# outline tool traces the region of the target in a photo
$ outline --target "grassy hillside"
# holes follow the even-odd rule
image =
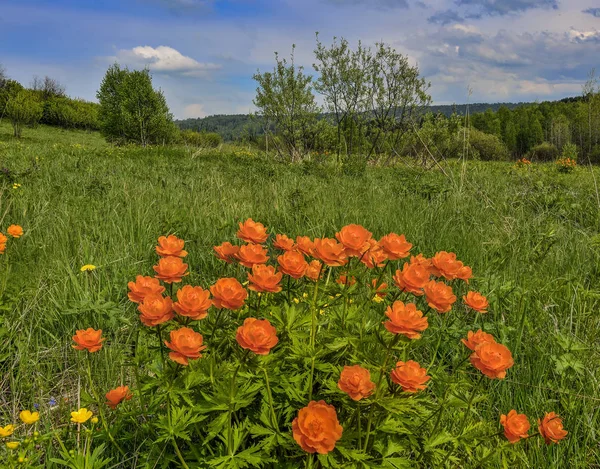
[[[85,388],[86,377],[77,374],[79,355],[73,354],[71,337],[76,329],[90,327],[104,329],[111,345],[94,357],[94,376],[108,388],[132,371],[118,365],[130,352],[129,346],[138,326],[136,307],[127,300],[127,283],[141,273],[149,276],[156,258],[153,248],[159,235],[174,233],[185,240],[191,274],[186,282],[208,287],[227,270],[213,255],[212,247],[234,237],[238,221],[251,217],[267,225],[272,233],[331,237],[343,224],[361,223],[379,237],[391,231],[402,233],[415,245],[413,251],[431,255],[440,250],[453,251],[475,271],[472,287],[487,293],[491,310],[482,321],[512,350],[516,363],[505,380],[483,381],[477,418],[496,423],[499,415],[515,407],[534,417],[553,410],[563,416],[569,438],[549,448],[537,440],[518,446],[525,468],[590,468],[599,462],[600,401],[598,397],[600,321],[600,207],[594,187],[600,173],[596,167],[594,180],[588,168],[579,167],[571,174],[561,174],[552,163],[521,170],[507,163],[450,162],[444,167],[448,175],[400,167],[368,169],[362,176],[345,176],[332,167],[309,164],[291,166],[233,151],[196,152],[183,148],[113,148],[94,133],[61,131],[47,128],[27,129],[21,142],[13,140],[8,125],[0,124],[0,230],[13,222],[23,225],[26,235],[0,258],[0,403],[0,426],[14,419],[19,410],[38,404],[43,414],[49,414],[49,398],[60,399],[67,408],[78,401],[78,386]],[[460,340],[473,325],[447,331],[441,341],[440,330],[424,337],[423,347],[437,343],[440,360],[453,354]],[[98,266],[92,273],[79,272],[84,263]],[[452,425],[453,417],[449,412],[441,425]],[[144,442],[134,442],[135,447],[145,452]]]

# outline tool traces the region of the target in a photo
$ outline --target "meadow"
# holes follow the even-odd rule
[[[514,408],[536,419],[551,410],[561,415],[569,435],[559,444],[546,446],[541,439],[521,442],[514,450],[517,458],[511,467],[552,468],[600,468],[600,314],[600,201],[596,185],[600,170],[579,164],[572,172],[559,172],[555,163],[535,163],[522,169],[511,163],[443,160],[444,172],[403,166],[369,167],[363,174],[346,174],[333,165],[313,161],[290,165],[270,159],[251,149],[229,146],[205,151],[183,147],[112,147],[96,133],[58,130],[42,126],[26,130],[23,139],[13,140],[10,127],[3,122],[0,126],[0,231],[12,223],[23,226],[25,235],[12,241],[0,262],[0,426],[17,421],[20,410],[40,407],[40,433],[67,423],[69,412],[92,399],[85,392],[88,378],[81,371],[84,358],[72,350],[74,330],[90,327],[103,330],[109,345],[93,357],[93,374],[97,387],[108,390],[131,375],[131,347],[140,326],[135,305],[127,299],[127,284],[138,275],[152,275],[157,237],[173,233],[185,240],[190,274],[186,282],[208,287],[227,272],[228,266],[215,257],[212,247],[234,239],[239,222],[250,217],[267,225],[269,232],[330,238],[344,225],[355,223],[365,226],[378,238],[390,232],[402,233],[414,246],[413,251],[431,256],[440,250],[451,251],[474,270],[471,286],[486,294],[491,307],[481,323],[434,329],[422,347],[437,343],[436,356],[449,357],[468,330],[485,323],[488,331],[509,347],[516,361],[505,379],[483,381],[469,418],[489,422],[500,432],[499,416]],[[145,441],[127,441],[128,453],[141,452],[119,464],[119,454],[108,446],[105,454],[114,457],[110,467],[155,467],[144,459]],[[450,428],[467,407],[458,396],[438,424]],[[475,383],[478,376],[472,367],[462,378]],[[502,467],[501,459],[490,459],[485,467]],[[434,445],[446,455],[448,439]],[[79,270],[87,263],[97,267],[91,272]],[[0,447],[0,459],[9,457],[9,450]],[[46,441],[46,451],[57,453],[56,447]],[[161,466],[178,467],[176,461],[169,460]],[[45,467],[61,467],[47,460]]]

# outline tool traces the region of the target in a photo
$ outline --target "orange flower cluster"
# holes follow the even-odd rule
[[[512,410],[506,415],[501,415],[500,419],[500,423],[504,429],[504,434],[508,441],[513,444],[517,443],[521,439],[528,438],[528,433],[531,427],[528,419],[525,414],[518,414],[516,410]],[[568,432],[563,427],[562,419],[555,412],[545,413],[544,419],[538,419],[538,429],[539,433],[545,440],[546,444],[558,443],[567,436]]]
[[[421,337],[421,332],[427,329],[428,325],[428,319],[424,317],[422,312],[417,309],[414,303],[405,304],[401,301],[397,301],[388,307],[385,314],[390,319],[384,323],[385,328],[390,332],[394,334],[401,334],[410,339],[417,339]]]
[[[13,224],[8,227],[6,231],[8,235],[9,235],[13,238],[20,238],[24,233],[24,229],[19,225],[15,225]],[[7,236],[0,232],[0,254],[3,254],[5,252],[8,240]]]
[[[470,357],[470,363],[488,377],[492,379],[503,379],[506,375],[506,371],[513,366],[514,362],[510,350],[505,346],[496,342],[492,335],[479,330],[475,334],[471,331],[468,332],[467,340],[462,339],[463,344],[473,351]]]

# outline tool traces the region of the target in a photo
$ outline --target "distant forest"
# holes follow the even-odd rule
[[[220,134],[225,141],[230,142],[237,141],[247,138],[251,139],[264,134],[264,123],[260,117],[247,114],[236,114],[232,115],[221,114],[198,118],[191,118],[174,121],[183,130],[191,130],[199,132],[214,132]],[[468,107],[469,114],[480,114],[491,111],[495,113],[501,108],[511,110],[525,106],[531,106],[538,103],[521,102],[517,103],[506,102],[508,103],[483,103],[440,105],[431,105],[424,108],[423,115],[428,113],[450,117],[454,115],[465,115]],[[581,101],[583,97],[568,97],[555,102],[568,103]]]

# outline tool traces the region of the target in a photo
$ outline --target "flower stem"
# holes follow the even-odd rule
[[[229,455],[233,457],[233,426],[232,422],[233,406],[233,400],[235,396],[235,390],[236,378],[241,367],[249,351],[250,350],[246,350],[241,359],[239,364],[235,370],[231,380],[230,391],[230,395],[228,413],[228,419],[229,423],[227,443],[227,447]]]
[[[272,424],[277,433],[279,433],[279,429],[275,412],[274,408],[272,395],[267,371],[266,368],[262,368],[265,377],[265,381],[268,399],[271,412]]]

